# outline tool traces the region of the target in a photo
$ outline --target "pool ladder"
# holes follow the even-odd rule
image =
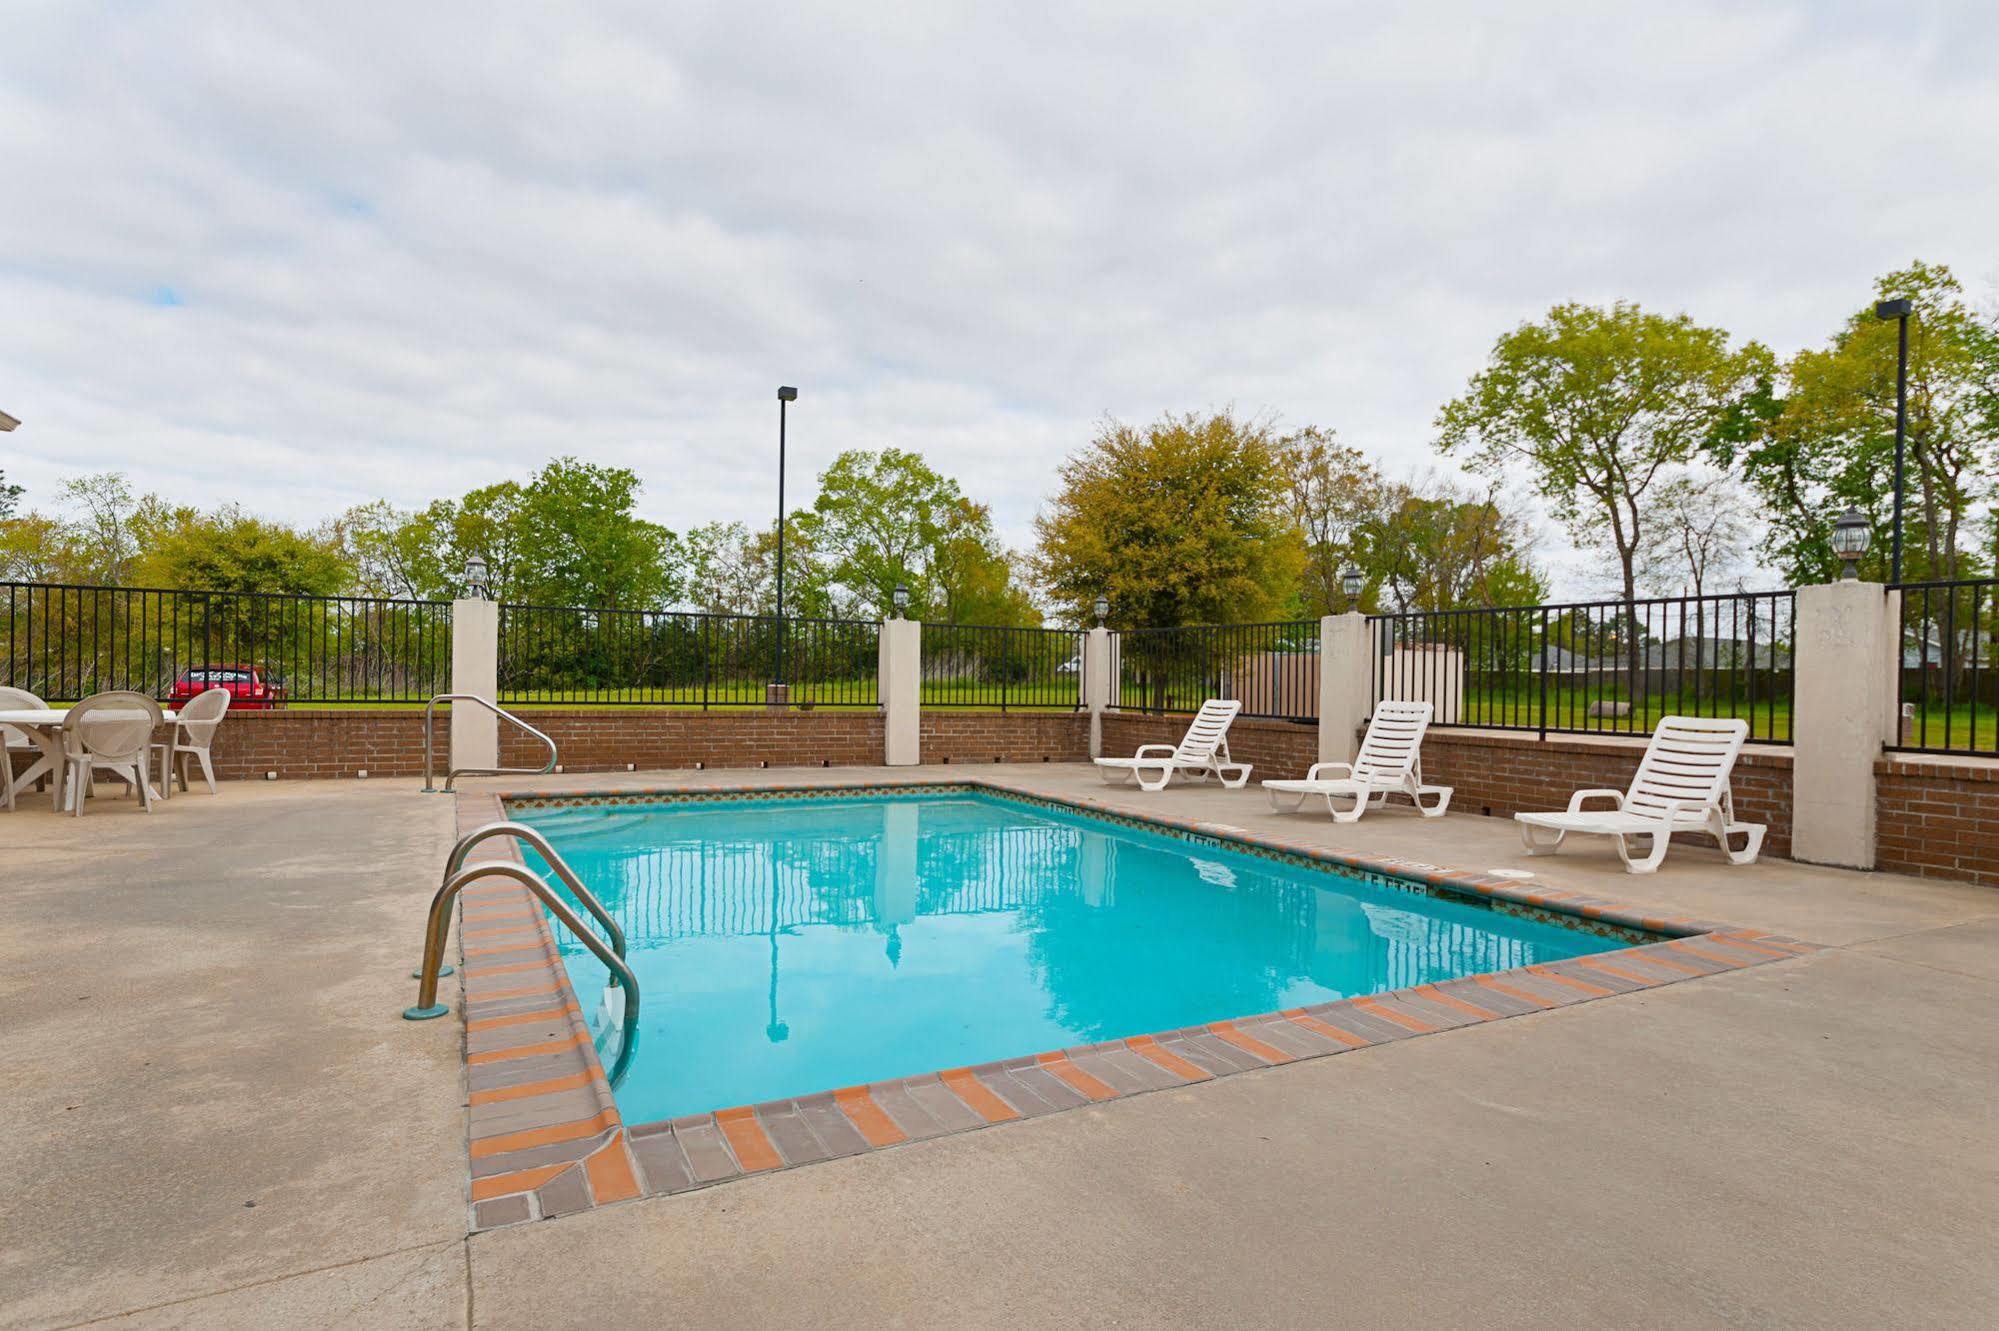
[[[402,1013],[407,1020],[426,1020],[445,1015],[450,1009],[437,1000],[438,979],[452,969],[443,962],[453,902],[468,883],[488,875],[511,878],[534,894],[610,971],[611,986],[620,992],[622,1011],[615,1019],[619,1035],[618,1050],[608,1076],[614,1088],[625,1073],[637,1045],[640,996],[638,983],[626,960],[627,940],[618,922],[538,831],[518,822],[503,820],[487,824],[461,836],[448,856],[442,884],[434,896],[428,913],[422,963],[413,976],[419,981],[417,1004]],[[469,866],[464,862],[474,846],[496,837],[510,837],[532,847],[608,935],[608,943],[538,874],[520,862],[484,861]]]
[[[452,793],[454,780],[460,775],[490,776],[497,775],[540,775],[552,771],[557,762],[557,746],[550,736],[483,696],[469,693],[446,693],[433,696],[426,705],[424,724],[424,793],[438,793],[434,785],[434,723],[436,708],[440,702],[470,702],[475,703],[538,739],[547,747],[547,758],[540,768],[454,768],[448,771],[444,793]]]

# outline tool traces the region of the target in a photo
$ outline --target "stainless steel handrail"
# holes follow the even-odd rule
[[[426,705],[424,728],[424,793],[437,793],[433,785],[434,773],[433,753],[434,715],[438,703],[468,701],[476,703],[541,740],[548,748],[548,759],[539,769],[519,768],[452,768],[447,775],[445,793],[452,792],[454,781],[460,775],[543,775],[555,767],[558,749],[552,738],[514,714],[501,708],[494,702],[479,695],[467,693],[448,693],[433,696]]]
[[[507,819],[487,824],[462,836],[449,853],[443,879],[446,883],[462,868],[471,849],[481,842],[499,836],[510,836],[527,843],[540,854],[557,876],[609,935],[612,948],[622,960],[627,954],[625,934],[616,919],[539,832],[528,826]]]
[[[636,978],[624,959],[590,929],[583,919],[542,878],[524,865],[510,862],[485,862],[464,867],[449,877],[432,900],[428,916],[423,960],[418,973],[419,991],[416,1005],[403,1012],[407,1020],[427,1020],[447,1014],[449,1006],[437,1002],[437,990],[453,900],[467,883],[486,875],[510,877],[528,889],[593,952],[618,981],[623,1007],[620,1023],[620,1047],[608,1077],[614,1088],[625,1073],[637,1043],[640,996]]]

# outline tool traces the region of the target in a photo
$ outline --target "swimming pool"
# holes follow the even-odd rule
[[[645,1003],[635,1054],[614,1095],[626,1122],[641,1123],[1577,957],[1629,946],[1629,939],[1606,937],[1475,903],[1430,895],[1385,877],[1089,815],[1048,803],[969,791],[513,809],[513,816],[541,831],[622,924]],[[617,1036],[605,969],[552,919],[563,962],[600,1047]]]

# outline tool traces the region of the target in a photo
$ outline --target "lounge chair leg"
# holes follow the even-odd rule
[[[1348,810],[1342,810],[1335,803],[1334,797],[1329,794],[1325,797],[1329,813],[1335,822],[1342,823],[1356,822],[1370,806],[1370,793],[1364,790],[1356,796],[1355,806]]]
[[[1245,788],[1252,769],[1246,765],[1239,765],[1234,768],[1236,774],[1233,779],[1223,775],[1223,769],[1217,769],[1215,775],[1225,789],[1235,790]]]
[[[1288,808],[1282,803],[1283,796],[1290,792],[1282,792],[1275,790],[1267,790],[1273,811],[1278,812],[1295,812],[1300,810],[1307,796],[1307,792],[1297,792]]]
[[[1433,806],[1424,806],[1419,794],[1412,795],[1412,799],[1422,816],[1428,818],[1440,817],[1447,811],[1453,794],[1452,788],[1445,788],[1438,792],[1437,801]]]
[[[1720,847],[1731,864],[1738,865],[1749,865],[1756,862],[1766,829],[1763,825],[1742,825],[1738,824],[1724,829],[1715,836]],[[1740,852],[1731,849],[1728,838],[1732,832],[1739,832],[1746,836],[1746,847]]]
[[[1649,837],[1651,841],[1647,854],[1636,859],[1630,854],[1626,834],[1614,834],[1613,839],[1627,872],[1635,875],[1654,873],[1662,861],[1670,844],[1671,832],[1633,833]]]
[[[1526,853],[1530,855],[1551,855],[1557,852],[1568,833],[1564,830],[1556,830],[1552,841],[1543,842],[1538,839],[1537,830],[1534,825],[1522,822],[1518,824]]]
[[[1141,788],[1152,793],[1165,789],[1169,783],[1173,774],[1173,769],[1168,767],[1160,770],[1159,780],[1155,783],[1148,781],[1141,770],[1134,767],[1133,771]]]

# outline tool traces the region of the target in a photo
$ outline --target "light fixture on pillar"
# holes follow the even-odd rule
[[[910,595],[907,585],[899,584],[893,589],[892,596],[895,618],[899,620],[904,618],[909,603]]]
[[[1109,603],[1106,596],[1099,594],[1095,599],[1093,607],[1097,627],[1103,627],[1109,611]]]
[[[1841,580],[1855,580],[1858,575],[1856,561],[1867,551],[1870,535],[1870,524],[1866,518],[1850,507],[1832,526],[1830,540],[1833,551],[1843,562]]]
[[[1341,585],[1347,601],[1347,609],[1349,613],[1357,608],[1359,596],[1364,586],[1364,578],[1360,571],[1350,565],[1341,575]]]
[[[483,557],[475,555],[468,560],[463,576],[466,599],[487,600],[490,596],[490,586],[488,565]]]

